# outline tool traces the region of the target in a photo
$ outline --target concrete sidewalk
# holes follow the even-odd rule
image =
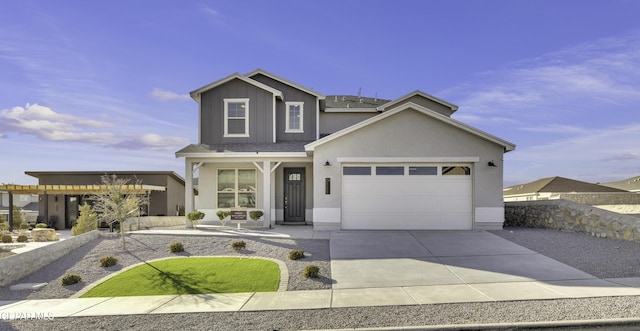
[[[569,281],[489,283],[376,288],[344,289],[301,291],[190,295],[60,299],[38,300],[0,301],[0,314],[6,317],[40,313],[49,316],[62,317],[179,313],[202,312],[229,312],[336,308],[349,307],[406,305],[420,305],[454,303],[577,298],[611,296],[629,296],[640,295],[640,278],[625,278],[623,279],[598,279]]]
[[[579,298],[611,296],[640,296],[640,278],[599,279],[489,233],[481,231],[417,231],[319,232],[308,226],[278,226],[273,229],[235,229],[200,226],[198,230],[188,229],[165,229],[137,231],[139,235],[173,235],[234,236],[303,239],[331,239],[332,277],[336,282],[331,290],[292,291],[222,294],[60,299],[7,301],[0,301],[0,315],[9,317],[21,314],[49,314],[57,317],[177,313],[317,309],[371,306],[418,305],[475,302]],[[399,280],[393,278],[404,274],[410,277]],[[379,275],[372,278],[361,277],[364,275]]]

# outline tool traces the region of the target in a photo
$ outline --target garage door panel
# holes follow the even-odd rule
[[[403,175],[387,176],[348,176],[343,176],[342,205],[342,220],[344,229],[384,229],[441,230],[467,230],[472,228],[472,183],[471,176],[444,176],[440,175],[416,176]]]

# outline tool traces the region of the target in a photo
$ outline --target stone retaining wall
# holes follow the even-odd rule
[[[568,200],[589,205],[611,205],[640,204],[640,194],[634,193],[563,193],[559,195],[560,199]]]
[[[164,227],[181,226],[185,226],[186,216],[147,216],[139,218],[140,224],[140,229],[149,229],[155,227]],[[138,217],[130,219],[125,223],[129,230],[130,231],[138,230]]]
[[[505,203],[505,226],[520,226],[538,228],[549,228],[589,234],[598,237],[640,242],[640,218],[638,217],[611,212],[593,207],[593,206],[565,200],[549,200],[545,201],[510,202]]]
[[[40,247],[30,251],[10,256],[0,259],[0,286],[4,286],[12,283],[34,272],[52,262],[67,254],[71,251],[99,237],[101,233],[97,230],[86,233]]]

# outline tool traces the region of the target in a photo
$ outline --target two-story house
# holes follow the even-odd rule
[[[189,94],[199,104],[198,119],[199,141],[177,152],[176,157],[185,157],[186,197],[186,212],[194,209],[193,180],[196,170],[198,175],[198,209],[206,213],[205,223],[216,221],[215,210],[240,207],[263,210],[263,225],[307,223],[320,230],[359,229],[501,229],[504,218],[502,195],[503,175],[503,154],[514,149],[514,144],[452,119],[457,106],[417,90],[392,101],[351,96],[327,96],[263,70],[258,69],[245,75],[236,73],[195,90]]]

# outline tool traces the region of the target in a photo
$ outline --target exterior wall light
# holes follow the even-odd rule
[[[327,160],[324,165],[325,166],[331,166],[331,163]]]
[[[492,161],[489,161],[488,164],[489,167],[496,167],[498,166],[494,163],[493,159]]]

